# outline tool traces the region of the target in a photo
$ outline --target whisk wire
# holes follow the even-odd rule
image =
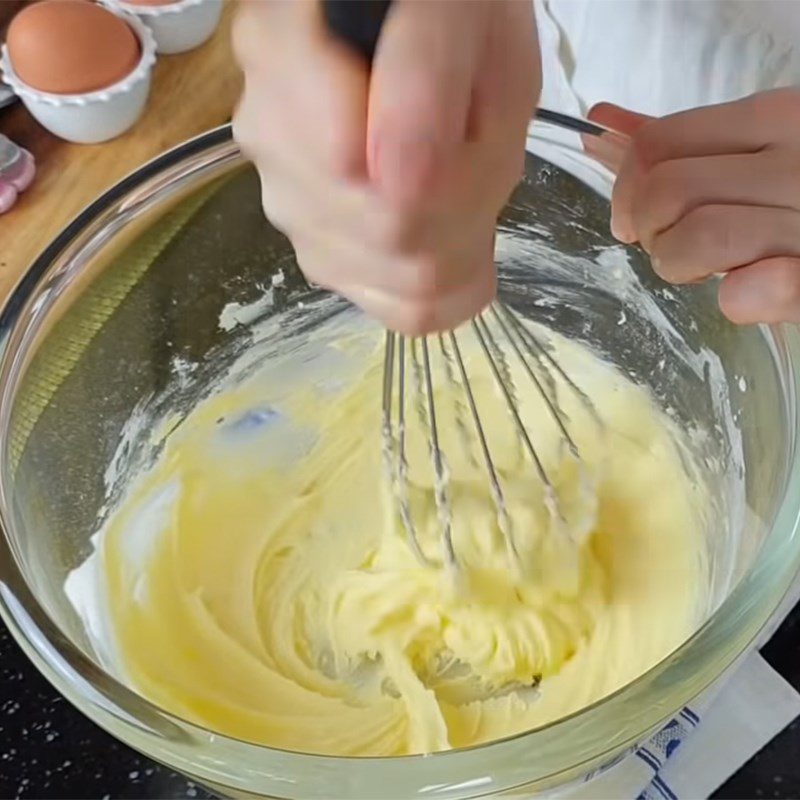
[[[521,418],[516,402],[504,380],[500,369],[492,356],[486,337],[487,327],[482,315],[478,315],[471,323],[476,336],[487,360],[495,380],[503,395],[512,418],[526,450],[534,464],[540,479],[547,489],[552,490],[552,485],[545,469],[533,444]]]
[[[406,454],[407,401],[412,403],[427,441],[430,464],[433,474],[433,491],[442,550],[441,565],[457,571],[458,561],[453,542],[453,514],[449,468],[441,445],[429,341],[425,337],[409,339],[387,331],[383,382],[383,416],[384,456],[409,546],[421,564],[432,567],[436,563],[423,551],[411,511],[409,495],[409,467]],[[499,341],[510,343],[512,359],[518,360],[544,402],[547,414],[555,423],[561,440],[583,470],[579,449],[568,428],[569,419],[559,401],[555,378],[560,378],[566,388],[572,391],[602,429],[600,417],[588,396],[578,387],[535,334],[502,302],[496,301],[486,314],[479,314],[471,322],[471,327],[493,378],[504,399],[516,433],[516,439],[533,465],[542,485],[544,505],[553,521],[564,523],[555,488],[522,418],[508,353]],[[455,430],[471,463],[479,466],[473,448],[476,440],[487,477],[498,523],[512,567],[521,567],[520,556],[502,484],[502,477],[492,454],[458,336],[454,330],[437,336],[445,377],[455,412]],[[397,371],[397,432],[393,428],[395,362]],[[406,359],[411,367],[411,399],[407,388]],[[475,437],[468,433],[474,427]]]
[[[503,536],[508,551],[513,560],[517,563],[519,555],[514,539],[511,521],[507,511],[504,495],[490,451],[468,376],[455,333],[450,331],[449,338],[461,379],[461,383],[465,393],[487,472],[492,496],[496,511],[498,526]]]
[[[421,339],[424,369],[425,389],[430,429],[430,449],[434,472],[434,491],[437,513],[442,530],[442,537],[444,549],[443,553],[445,564],[450,568],[456,568],[456,559],[452,539],[452,513],[447,491],[448,481],[447,467],[440,446],[436,418],[429,350],[426,339]]]
[[[594,404],[588,395],[574,381],[548,350],[523,324],[512,310],[504,304],[498,303],[506,317],[512,324],[521,337],[554,371],[574,393],[599,429],[604,429],[605,426]]]
[[[458,390],[458,383],[455,373],[455,358],[445,341],[444,334],[440,333],[437,336],[443,361],[445,377],[453,398],[454,419],[459,441],[470,464],[477,467],[478,463],[473,452],[470,439],[468,427],[464,418],[466,409],[461,398],[461,394]],[[447,337],[453,337],[454,333],[450,332]],[[454,348],[458,349],[456,341]]]
[[[515,328],[515,333],[520,336],[521,347],[517,340],[495,307],[492,307],[491,311],[501,329],[506,336],[520,362],[542,398],[549,413],[567,444],[571,454],[575,457],[579,457],[578,449],[566,426],[564,415],[557,403],[557,399],[552,398],[545,389],[539,377],[534,371],[523,349],[527,350],[529,356],[534,356],[530,342]]]
[[[383,446],[385,465],[409,546],[418,561],[425,566],[433,566],[432,562],[427,558],[421,548],[411,512],[408,494],[408,467],[405,451],[405,339],[388,330],[386,334],[383,385]],[[395,356],[395,349],[397,349],[398,393],[397,416],[398,422],[396,439],[392,422],[393,411],[392,394]],[[397,454],[395,459],[394,454],[395,448]]]

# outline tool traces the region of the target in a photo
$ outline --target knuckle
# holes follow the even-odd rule
[[[674,164],[670,162],[661,162],[652,166],[648,171],[643,184],[646,194],[651,197],[658,198],[670,195],[675,192],[680,181],[677,171]]]
[[[695,249],[703,253],[713,253],[716,259],[726,263],[729,259],[732,252],[733,233],[728,215],[721,213],[719,208],[712,205],[704,205],[690,211],[685,218],[685,236],[695,243]]]
[[[257,101],[246,91],[238,105],[232,118],[232,134],[242,153],[247,159],[255,163],[261,174],[278,169],[286,171],[281,165],[289,162],[290,138],[285,130],[277,125],[266,125],[265,106],[272,101],[265,96],[261,103]]]
[[[711,272],[730,267],[734,256],[733,243],[734,234],[729,216],[719,206],[705,205],[691,210],[669,229],[655,236],[652,257],[653,269],[667,283],[679,284],[698,279]]]
[[[274,228],[288,236],[292,235],[294,228],[293,221],[284,202],[281,202],[280,193],[272,190],[268,188],[269,181],[262,176],[262,208],[267,219]]]
[[[271,149],[274,131],[267,126],[263,124],[263,102],[255,98],[252,91],[246,88],[238,103],[232,118],[232,135],[244,155],[250,160],[257,161],[259,167]]]
[[[252,129],[249,115],[246,109],[246,97],[243,97],[236,109],[232,119],[232,133],[233,137],[246,157],[252,159],[254,150],[254,145],[256,138]]]
[[[657,149],[656,144],[659,134],[659,120],[655,119],[644,123],[632,136],[630,146],[630,151],[636,163],[645,168],[649,167],[657,162]]]
[[[332,290],[336,288],[331,285],[328,273],[320,263],[319,259],[315,257],[315,254],[297,244],[294,244],[296,262],[305,279],[311,284],[322,288]]]
[[[241,134],[246,134],[251,126],[249,123],[253,118],[256,105],[253,101],[252,91],[245,83],[234,110],[232,117],[232,126],[235,139]]]
[[[636,192],[632,205],[632,212],[641,241],[646,244],[657,234],[674,224],[683,209],[683,201],[686,191],[686,183],[677,163],[671,162],[660,162],[649,169],[644,176]]]

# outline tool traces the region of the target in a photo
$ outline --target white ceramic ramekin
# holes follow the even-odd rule
[[[118,11],[137,16],[152,31],[155,38],[157,53],[162,54],[174,54],[193,49],[209,39],[216,28],[220,18],[222,7],[222,0],[184,0],[153,6],[130,3],[123,0],[100,0],[107,6]]]
[[[76,143],[97,143],[114,138],[132,126],[142,113],[149,91],[152,67],[155,62],[155,41],[150,29],[133,16],[115,11],[133,29],[140,43],[141,55],[136,68],[122,80],[103,89],[87,93],[70,95],[42,92],[26,84],[15,72],[5,44],[0,52],[0,68],[3,80],[20,98],[28,110],[37,121],[57,136]]]

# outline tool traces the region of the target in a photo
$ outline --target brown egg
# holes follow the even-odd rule
[[[116,83],[135,69],[140,57],[140,46],[137,36],[127,23],[106,9],[87,0],[43,0],[25,8],[12,21],[8,29],[6,42],[11,63],[20,79],[35,89],[46,92],[62,94],[79,94],[101,89]]]

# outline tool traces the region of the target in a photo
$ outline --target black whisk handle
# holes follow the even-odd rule
[[[352,47],[370,63],[373,59],[383,23],[392,0],[323,0],[323,9],[326,22],[331,32]]]

